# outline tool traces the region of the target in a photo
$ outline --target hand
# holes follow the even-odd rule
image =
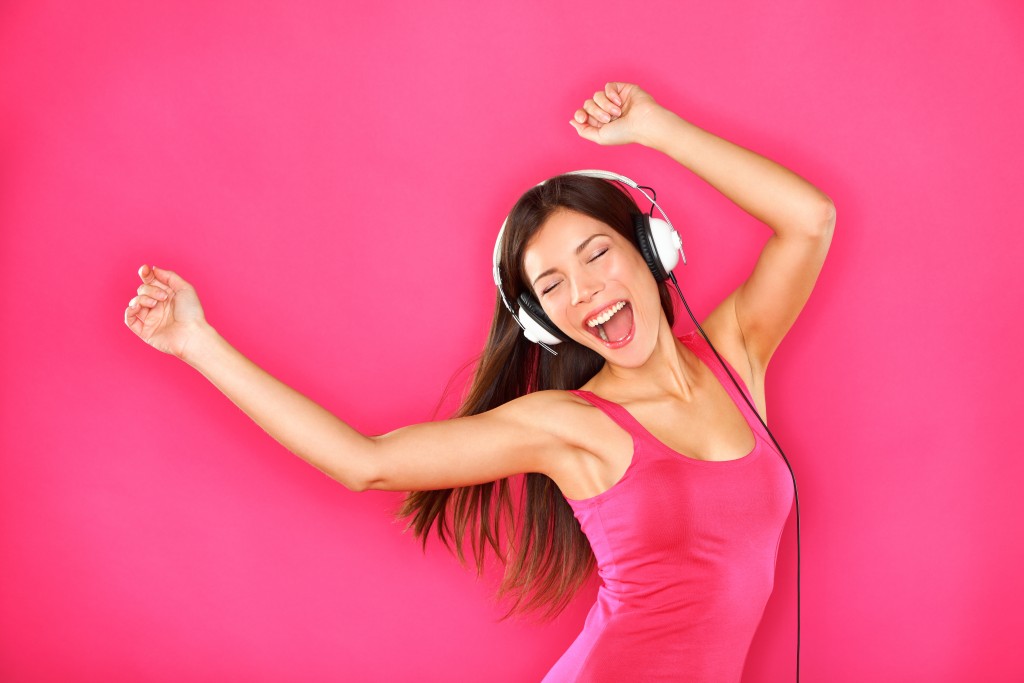
[[[137,296],[130,301],[125,313],[125,324],[145,342],[161,351],[181,358],[191,337],[206,323],[204,313],[194,288],[172,271],[143,265],[138,272],[143,284],[138,287]]]
[[[601,145],[621,145],[640,141],[654,111],[660,107],[651,96],[634,84],[610,82],[605,85],[604,91],[598,91],[575,112],[574,119],[570,121],[581,137]]]

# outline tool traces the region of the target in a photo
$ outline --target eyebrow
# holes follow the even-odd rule
[[[595,238],[603,236],[608,237],[609,235],[602,233],[598,233],[593,235],[592,235],[586,239],[575,249],[575,253],[577,256],[584,251],[588,244]],[[537,281],[548,275],[556,272],[557,268],[550,268],[537,276],[533,281],[532,286],[536,286]]]

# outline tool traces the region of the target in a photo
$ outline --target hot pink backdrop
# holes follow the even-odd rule
[[[279,446],[195,371],[141,343],[122,323],[142,262],[174,269],[196,286],[213,326],[258,364],[369,434],[430,419],[449,378],[482,348],[491,314],[490,254],[498,227],[519,193],[550,175],[577,168],[609,168],[654,187],[685,240],[690,264],[679,273],[690,306],[701,317],[746,277],[770,232],[672,160],[644,148],[599,147],[578,137],[567,120],[607,80],[634,81],[684,118],[780,162],[824,189],[839,209],[833,247],[810,302],[773,360],[767,383],[770,424],[797,473],[802,513],[802,675],[807,682],[1018,680],[1024,677],[1020,457],[1021,306],[1022,204],[1022,11],[1016,2],[756,2],[550,3],[256,3],[21,2],[0,8],[0,372],[0,679],[7,681],[537,681],[576,636],[595,594],[597,577],[555,623],[496,622],[495,571],[479,582],[433,539],[426,553],[390,519],[401,493],[351,493]],[[746,665],[745,683],[790,681],[795,671],[795,514],[782,538],[775,589]]]

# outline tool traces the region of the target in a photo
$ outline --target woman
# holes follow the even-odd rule
[[[530,293],[566,341],[553,356],[526,339],[497,296],[492,331],[466,400],[455,419],[408,426],[380,436],[362,435],[319,406],[267,374],[229,345],[206,321],[194,288],[172,271],[142,266],[142,284],[125,313],[125,322],[143,341],[194,366],[281,444],[352,490],[410,490],[400,513],[425,541],[434,524],[442,541],[454,534],[459,560],[467,526],[480,572],[486,543],[507,563],[502,592],[516,594],[513,611],[547,606],[549,616],[560,611],[586,579],[596,560],[603,583],[581,634],[549,672],[544,681],[739,681],[748,649],[772,587],[778,542],[794,498],[788,469],[703,338],[692,332],[675,338],[671,299],[637,248],[632,226],[640,211],[629,195],[603,179],[565,175],[528,190],[511,210],[500,244],[501,282],[510,301]],[[793,172],[682,120],[634,84],[611,82],[584,103],[570,122],[581,137],[602,145],[638,143],[668,154],[774,230],[751,275],[700,324],[761,415],[766,415],[764,377],[769,360],[809,297],[830,245],[835,213],[831,200]],[[509,492],[509,477],[525,474],[523,516],[515,518]],[[498,533],[503,523],[512,529],[505,549]]]

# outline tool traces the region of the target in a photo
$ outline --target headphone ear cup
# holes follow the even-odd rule
[[[517,300],[520,307],[518,318],[523,325],[525,336],[532,342],[542,342],[549,345],[553,345],[569,340],[566,336],[548,317],[538,302],[526,293],[521,293]]]
[[[663,267],[658,255],[651,229],[649,217],[645,214],[640,213],[633,215],[636,242],[639,250],[656,281],[661,282],[668,278],[668,272]],[[659,219],[652,219],[656,221],[665,223]]]
[[[649,234],[659,256],[658,260],[666,279],[679,263],[680,257],[681,241],[677,232],[667,221],[659,218],[649,217],[648,222]]]

